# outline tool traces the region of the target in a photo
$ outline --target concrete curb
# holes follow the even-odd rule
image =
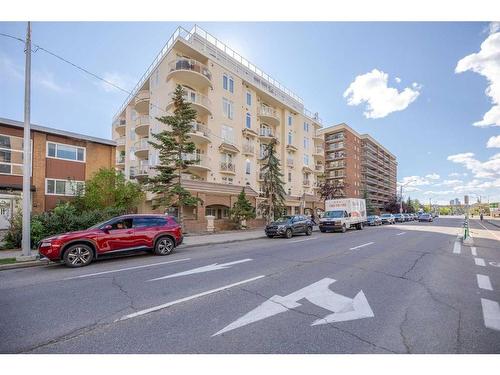
[[[27,261],[14,263],[10,264],[0,265],[0,271],[20,268],[24,268],[41,266],[45,266],[51,263],[49,260],[44,259],[44,260]],[[232,243],[239,242],[248,241],[266,238],[267,236],[263,235],[258,237],[241,239],[225,240],[222,241],[195,244],[188,245],[182,244],[177,248],[181,249],[185,249],[203,246],[212,245]]]
[[[40,266],[44,266],[49,264],[49,260],[36,260],[32,261],[27,261],[8,264],[0,265],[0,271],[13,269],[22,268],[35,267]]]

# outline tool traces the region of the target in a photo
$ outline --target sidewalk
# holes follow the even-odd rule
[[[179,248],[187,248],[213,244],[219,244],[243,241],[255,239],[264,238],[265,236],[264,230],[261,227],[260,229],[248,230],[239,230],[222,233],[191,235],[186,236]],[[47,260],[39,261],[41,260],[21,262],[16,262],[15,258],[22,255],[22,251],[14,249],[12,250],[0,250],[0,270],[35,266],[48,264]],[[38,256],[38,250],[32,250],[32,255]]]

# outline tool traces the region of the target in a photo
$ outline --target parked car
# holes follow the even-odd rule
[[[334,199],[325,201],[325,212],[319,223],[319,228],[321,232],[336,231],[346,232],[347,229],[354,228],[359,230],[363,229],[363,223],[367,221],[366,212],[366,202],[364,199],[350,198],[345,198],[343,199]]]
[[[424,222],[422,221],[428,222],[432,222],[433,220],[432,215],[428,213],[425,213],[419,216],[419,222]]]
[[[381,218],[377,215],[372,215],[367,217],[367,221],[368,225],[373,226],[375,226],[382,225],[382,221]]]
[[[287,238],[292,238],[293,235],[298,234],[304,233],[308,236],[312,234],[313,227],[313,223],[308,217],[301,215],[295,215],[291,216],[284,216],[272,222],[266,226],[265,231],[267,237],[272,238],[276,236],[281,236]]]
[[[395,222],[404,222],[405,220],[405,218],[404,218],[403,214],[398,213],[393,215],[395,219]]]
[[[380,218],[381,218],[382,225],[383,224],[395,224],[395,218],[393,214],[382,214]]]
[[[132,251],[140,251],[151,250],[157,255],[169,255],[183,240],[182,229],[173,217],[164,215],[123,215],[95,225],[85,230],[70,232],[57,235],[41,240],[38,247],[40,254],[52,261],[62,261],[67,267],[81,267],[89,264],[100,256],[110,254]]]

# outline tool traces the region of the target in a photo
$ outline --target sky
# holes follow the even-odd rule
[[[197,24],[232,48],[302,98],[307,108],[320,114],[325,127],[344,122],[359,132],[370,134],[395,155],[398,161],[398,181],[404,185],[403,194],[422,201],[443,204],[454,198],[463,199],[464,194],[470,194],[473,202],[480,196],[483,202],[500,200],[500,24],[481,22],[391,22],[317,22],[225,23],[203,22]],[[32,24],[33,42],[128,90],[134,86],[173,32],[180,25],[190,30],[194,22],[76,22],[68,23],[41,22]],[[110,139],[112,117],[126,98],[126,94],[35,48],[32,57],[32,122],[38,124]],[[0,36],[0,116],[23,121],[24,69],[24,50],[21,42]],[[14,22],[0,22],[0,32],[23,38],[27,24]]]

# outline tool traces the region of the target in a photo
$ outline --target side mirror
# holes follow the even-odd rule
[[[102,230],[107,233],[108,232],[113,228],[111,224],[110,226],[109,224],[105,226],[104,226]]]

